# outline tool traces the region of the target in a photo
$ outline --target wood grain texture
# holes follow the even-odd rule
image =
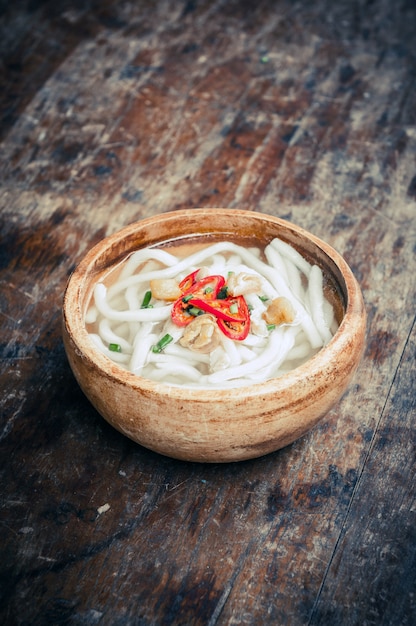
[[[21,1],[0,4],[0,141],[0,405],[1,489],[0,512],[0,620],[7,625],[79,624],[122,625],[358,624],[409,625],[415,623],[415,467],[414,412],[416,196],[416,9],[413,2],[381,0],[222,2],[113,1],[80,3]],[[226,206],[259,211],[286,218],[318,235],[346,257],[362,287],[368,315],[367,350],[357,375],[341,401],[313,431],[287,448],[261,459],[223,466],[182,463],[146,451],[115,432],[94,411],[73,380],[61,343],[61,299],[70,271],[93,244],[131,222],[169,210],[196,206]]]
[[[415,356],[416,352],[415,331],[413,327],[401,359],[366,460],[356,486],[356,495],[346,517],[338,548],[328,570],[311,624],[344,622],[389,624],[398,623],[411,624],[415,613],[414,577],[408,575],[414,568],[415,554],[406,547],[415,544],[414,514],[415,508],[413,487],[415,464],[415,440],[414,419],[416,406],[415,389]],[[369,575],[364,587],[358,574],[363,563]],[[400,580],[400,594],[395,583],[395,579]],[[362,495],[366,493],[371,495],[369,501]]]

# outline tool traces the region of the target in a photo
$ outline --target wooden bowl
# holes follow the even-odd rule
[[[259,457],[288,445],[311,429],[340,398],[349,384],[361,358],[365,341],[366,317],[361,291],[350,269],[341,256],[328,245],[299,227],[272,216],[254,212],[228,209],[192,209],[166,213],[132,224],[97,244],[84,258],[69,279],[63,303],[63,340],[70,366],[82,390],[97,410],[112,426],[143,446],[164,455],[183,460],[202,462],[229,462]],[[193,238],[195,234],[228,240],[237,237],[252,245],[254,240],[263,246],[277,236],[292,245],[309,261],[319,265],[335,293],[340,325],[332,340],[307,362],[281,377],[235,389],[210,390],[181,387],[152,381],[126,371],[96,350],[87,333],[84,318],[94,284],[115,264],[134,250],[170,240]]]

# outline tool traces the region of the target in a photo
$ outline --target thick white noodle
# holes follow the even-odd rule
[[[276,238],[271,241],[271,245],[285,257],[291,260],[299,270],[303,273],[308,277],[310,272],[311,266],[305,258],[297,252],[297,250],[290,245],[283,241],[277,238]]]
[[[125,293],[125,299],[127,303],[130,310],[135,310],[140,308],[142,303],[145,292],[139,296],[138,288],[135,284],[131,286],[126,288]]]
[[[97,308],[102,315],[112,320],[127,321],[161,321],[166,319],[169,317],[172,305],[163,306],[145,309],[139,309],[123,311],[119,311],[112,308],[108,303],[106,295],[107,295],[107,287],[102,283],[98,283],[94,289],[94,298]]]
[[[137,268],[145,262],[150,260],[153,261],[158,261],[166,266],[171,266],[177,264],[177,257],[164,250],[153,248],[145,248],[137,251],[131,254],[123,265],[122,269],[119,276],[119,280],[123,280],[133,274]]]
[[[279,294],[276,289],[267,278],[257,272],[254,272],[248,265],[240,263],[240,264],[234,266],[230,266],[230,270],[237,274],[241,272],[256,276],[260,278],[262,295],[266,296],[271,299],[276,298]],[[245,297],[248,303],[248,299],[252,297],[255,299],[255,302],[259,301],[259,298],[257,294],[247,294]],[[251,299],[250,304],[254,305],[254,301]],[[228,271],[224,273],[226,279]]]
[[[91,304],[88,309],[85,316],[85,322],[88,326],[88,324],[93,324],[97,321],[98,315],[99,312],[94,304]]]
[[[192,351],[175,343],[168,345],[164,350],[165,355],[172,355],[172,362],[177,358],[182,359],[187,362],[195,366],[199,363],[209,364],[210,359],[208,354]]]
[[[277,249],[274,248],[273,245],[268,245],[265,249],[265,255],[269,264],[275,268],[279,272],[281,276],[287,284],[291,284],[290,283],[285,263]]]
[[[250,333],[244,341],[244,345],[247,346],[251,347],[262,348],[266,345],[268,340],[268,336],[266,337],[261,337]]]
[[[242,361],[242,359],[235,342],[231,340],[224,336],[222,339],[222,345],[226,353],[229,358],[231,366],[235,366],[239,365]]]
[[[240,255],[238,254],[234,254],[233,256],[232,254],[228,260],[227,264],[231,265],[229,266],[237,265],[241,264],[242,260]],[[251,251],[250,253],[252,254]]]
[[[140,373],[140,371],[147,363],[151,348],[157,341],[158,335],[150,332],[151,328],[150,328],[145,332],[141,332],[137,334],[134,342],[133,352],[130,360],[129,369],[134,373]],[[152,326],[152,323],[147,325]]]
[[[258,356],[258,352],[256,352],[243,344],[238,344],[237,347],[238,352],[240,353],[241,359],[243,362],[247,362],[252,360]]]
[[[157,369],[153,370],[152,377],[156,380],[162,381],[170,376],[172,376],[174,380],[182,376],[185,386],[188,379],[197,383],[201,378],[201,373],[195,368],[187,364],[177,363],[176,361],[172,363],[171,362],[167,363],[162,360],[155,363]]]
[[[308,356],[311,351],[309,343],[305,341],[305,342],[299,345],[293,346],[287,355],[287,360],[297,360],[302,359]]]
[[[125,310],[125,303],[126,305],[125,297],[125,293],[120,293],[115,296],[111,301],[111,305],[114,310],[123,311]]]
[[[333,335],[333,326],[335,319],[335,312],[333,307],[329,301],[325,299],[324,298],[323,305],[323,313],[325,322],[327,326],[330,330],[331,331],[331,335]]]
[[[139,333],[144,325],[149,324],[151,329],[153,324],[150,322],[145,323],[135,322],[124,322],[128,325],[129,331],[127,337],[127,338],[133,346],[135,344],[134,343],[138,333]]]
[[[116,323],[115,327],[113,329],[115,334],[122,337],[128,341],[132,346],[134,342],[129,340],[131,327],[131,324],[127,322],[122,322],[120,323]]]
[[[284,261],[288,277],[288,283],[293,293],[298,299],[299,301],[304,302],[305,296],[305,289],[303,288],[301,274],[297,267],[295,265],[289,258],[285,258]]]
[[[114,332],[110,325],[109,319],[104,317],[100,321],[98,326],[99,334],[103,340],[105,340],[108,344],[112,343],[119,344],[121,348],[124,353],[132,353],[132,345],[128,341],[118,334]]]
[[[309,278],[309,299],[311,306],[312,317],[321,336],[324,345],[328,343],[332,338],[332,335],[326,323],[323,309],[324,305],[323,284],[323,279],[322,270],[316,265],[312,266]]]
[[[274,331],[271,334],[268,347],[264,350],[260,356],[247,363],[243,363],[230,368],[224,371],[214,373],[207,377],[208,382],[211,382],[215,384],[225,380],[236,378],[244,377],[270,364],[271,361],[279,359],[279,352],[283,337],[283,328],[279,328]],[[293,335],[291,340],[294,341]]]
[[[287,355],[294,343],[294,338],[293,329],[290,329],[287,333],[282,334],[281,341],[278,352],[272,360],[264,366],[254,370],[247,376],[253,381],[259,381],[266,380],[273,377],[277,377],[279,374],[279,369],[281,365],[286,359]]]
[[[98,334],[94,333],[89,333],[89,336],[98,350],[113,361],[122,364],[127,364],[129,360],[130,356],[126,354],[115,352],[110,351],[106,345],[103,342],[101,338]]]

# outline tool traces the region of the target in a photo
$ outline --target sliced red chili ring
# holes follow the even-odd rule
[[[182,292],[186,291],[190,288],[197,282],[196,277],[197,273],[198,275],[199,269],[198,269],[188,275],[179,283],[179,287]]]
[[[193,298],[188,303],[214,315],[219,319],[231,322],[240,321],[246,321],[249,317],[249,313],[247,305],[243,296],[238,296],[225,299],[206,300]]]
[[[247,336],[249,332],[250,328],[250,317],[245,321],[236,321],[230,322],[225,320],[217,319],[217,323],[219,327],[225,335],[231,339],[240,341],[244,340]]]
[[[187,304],[183,303],[181,299],[177,299],[174,304],[171,311],[171,316],[172,320],[176,325],[181,326],[185,326],[191,322],[193,318],[187,311]]]
[[[219,290],[224,286],[225,280],[223,276],[219,275],[215,275],[211,276],[208,276],[196,282],[190,287],[182,292],[182,298],[191,294],[195,298],[203,297],[209,299],[215,299]]]
[[[214,300],[218,292],[225,284],[225,280],[223,276],[219,275],[215,275],[206,277],[195,283],[182,293],[181,297],[176,300],[172,308],[171,315],[173,322],[180,326],[185,326],[191,322],[194,317],[187,312],[187,308],[192,305],[190,301],[194,299]],[[193,275],[189,275],[188,279]]]

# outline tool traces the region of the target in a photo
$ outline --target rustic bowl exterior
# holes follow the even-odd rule
[[[164,455],[188,461],[207,462],[229,462],[259,457],[288,445],[311,429],[345,392],[360,361],[365,343],[366,317],[361,291],[350,269],[341,256],[325,243],[302,229],[276,217],[253,212],[230,209],[192,209],[167,213],[135,223],[102,241],[89,252],[71,276],[65,293],[63,311],[63,339],[70,366],[82,390],[101,415],[115,428],[143,446]],[[86,309],[94,284],[114,264],[136,249],[166,241],[192,237],[197,235],[230,239],[236,237],[267,244],[273,237],[279,237],[291,244],[309,260],[320,265],[335,287],[344,312],[339,328],[330,343],[304,364],[279,378],[241,388],[218,390],[182,388],[145,379],[122,369],[96,350],[86,331],[84,319]]]

